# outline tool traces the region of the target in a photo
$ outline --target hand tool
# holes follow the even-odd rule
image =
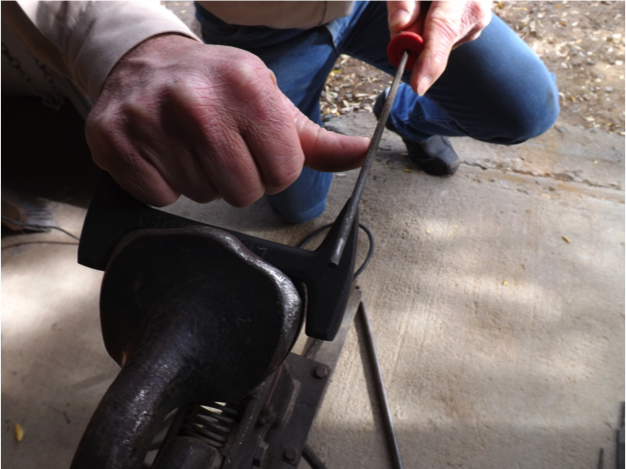
[[[357,213],[359,203],[368,174],[378,150],[379,144],[394,101],[399,84],[406,68],[411,69],[424,47],[424,42],[421,36],[424,28],[424,18],[428,7],[427,2],[423,2],[422,9],[416,22],[407,30],[400,33],[391,40],[388,46],[387,53],[390,61],[397,69],[383,108],[376,127],[363,165],[361,169],[351,197],[346,208],[346,213],[340,225],[338,234],[329,259],[329,265],[335,267],[339,265],[342,255]]]

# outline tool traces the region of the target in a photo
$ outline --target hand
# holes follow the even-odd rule
[[[413,68],[411,78],[411,87],[422,97],[426,92],[445,70],[451,50],[465,43],[478,38],[481,32],[490,23],[492,2],[483,0],[477,1],[465,0],[467,1],[432,1],[426,14],[423,37],[424,41],[424,49]],[[423,13],[424,3],[411,1],[387,1],[389,26],[392,37],[405,30],[415,22],[419,15]]]
[[[321,171],[341,171],[361,166],[370,140],[364,137],[348,137],[326,131],[309,120],[279,91],[274,75],[257,56],[236,48],[205,45],[183,36],[168,34],[146,40],[122,58],[107,78],[101,94],[86,122],[86,137],[96,164],[110,173],[124,189],[143,202],[156,206],[170,205],[182,194],[202,204],[220,197],[233,206],[245,207],[264,195],[280,192],[297,179],[304,165]]]

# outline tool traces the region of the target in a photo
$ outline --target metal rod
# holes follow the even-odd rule
[[[394,469],[403,469],[398,443],[396,436],[389,404],[374,339],[369,318],[366,309],[365,305],[362,301],[359,306],[359,311],[363,322],[367,348],[368,348],[373,366],[376,387],[380,401],[384,424]]]
[[[319,457],[315,453],[310,447],[309,445],[305,443],[302,452],[302,456],[312,469],[326,469],[326,467]]]
[[[346,214],[341,224],[338,235],[329,260],[331,266],[338,266],[352,226],[354,221],[361,195],[363,191],[366,179],[375,157],[392,106],[395,99],[396,93],[402,77],[408,57],[406,50],[403,54],[379,119],[366,156],[365,161],[361,169],[350,200]]]
[[[625,421],[625,403],[621,402],[621,406],[620,427],[617,432],[616,459],[616,468],[621,469],[625,467],[625,429],[624,425]]]

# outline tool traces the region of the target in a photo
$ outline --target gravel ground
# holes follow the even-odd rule
[[[557,126],[562,122],[586,128],[601,128],[606,131],[624,135],[624,23],[625,3],[616,1],[600,2],[494,2],[494,13],[508,23],[518,34],[545,62],[549,70],[556,75],[560,93],[561,113]],[[392,81],[390,76],[362,62],[347,56],[340,56],[328,80],[321,101],[322,112],[325,119],[352,112],[371,112],[375,97]]]

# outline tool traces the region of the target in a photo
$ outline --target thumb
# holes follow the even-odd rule
[[[388,1],[387,5],[388,23],[390,32],[392,38],[412,25],[418,18],[420,10],[418,2],[412,1]]]
[[[370,142],[370,137],[357,137],[347,136],[328,131],[313,122],[303,114],[285,97],[285,101],[289,103],[292,110],[294,122],[305,158],[305,166],[318,171],[331,172],[350,170],[359,167],[363,164]]]

